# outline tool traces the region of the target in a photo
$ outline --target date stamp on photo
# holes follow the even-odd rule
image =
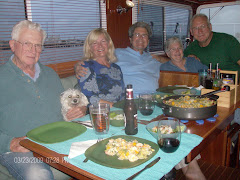
[[[64,159],[57,157],[49,157],[45,158],[39,157],[38,158],[34,157],[15,157],[14,159],[14,163],[44,163],[42,162],[49,163],[59,163],[60,161],[64,161]]]

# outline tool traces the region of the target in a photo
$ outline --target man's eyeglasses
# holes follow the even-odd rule
[[[43,48],[43,45],[39,44],[33,44],[29,42],[25,42],[23,43],[16,40],[15,41],[21,44],[24,50],[29,50],[27,51],[32,50],[33,46],[34,46],[36,51],[38,52],[42,52]]]
[[[144,38],[148,38],[148,34],[144,34],[134,33],[133,36],[137,38],[141,38],[140,37]]]
[[[195,31],[201,30],[205,30],[207,27],[207,25],[200,25],[202,26],[194,27],[193,26],[192,31],[197,32]]]

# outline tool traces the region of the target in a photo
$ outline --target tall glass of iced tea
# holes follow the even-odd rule
[[[109,104],[105,103],[100,103],[96,105],[90,105],[89,108],[90,115],[92,124],[96,134],[100,135],[105,134],[107,134],[109,130],[109,116],[110,108]]]

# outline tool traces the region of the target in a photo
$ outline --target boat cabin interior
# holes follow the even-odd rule
[[[169,37],[178,36],[182,41],[185,48],[193,39],[189,31],[189,25],[191,17],[197,13],[203,13],[208,16],[213,26],[213,30],[219,32],[225,32],[234,36],[240,40],[240,29],[238,17],[238,10],[240,6],[239,1],[233,0],[131,0],[101,0],[75,1],[71,0],[53,1],[54,0],[45,1],[23,0],[19,1],[15,0],[7,1],[3,0],[0,7],[1,11],[0,26],[0,64],[4,64],[8,60],[12,53],[9,46],[8,42],[11,38],[11,31],[14,24],[19,21],[25,19],[40,23],[48,35],[45,42],[44,49],[41,55],[40,62],[52,68],[58,73],[60,77],[67,77],[74,74],[74,66],[81,58],[83,54],[83,44],[88,32],[95,28],[100,27],[105,28],[110,35],[116,48],[127,48],[130,44],[128,34],[128,29],[130,25],[138,21],[143,21],[149,24],[153,32],[149,45],[146,50],[153,54],[165,55],[164,48],[164,44]]]
[[[54,69],[62,80],[65,89],[72,87],[78,82],[75,77],[74,66],[83,56],[83,47],[84,41],[88,33],[93,29],[100,27],[105,28],[113,40],[115,48],[125,48],[130,46],[128,34],[128,28],[137,21],[143,21],[149,24],[153,33],[146,51],[154,55],[166,56],[164,49],[164,44],[169,37],[175,36],[179,37],[182,42],[184,49],[195,40],[190,33],[190,21],[192,16],[198,13],[202,13],[208,16],[214,31],[219,32],[224,32],[232,35],[240,41],[240,23],[239,18],[240,0],[89,0],[85,1],[81,0],[4,0],[0,0],[0,66],[8,61],[12,54],[9,44],[12,27],[19,21],[26,19],[40,23],[43,28],[47,33],[47,37],[45,42],[43,51],[41,55],[40,62]],[[232,142],[238,141],[237,145],[239,146],[239,128],[232,127],[234,131],[227,131],[220,135],[224,139],[225,147],[224,151],[216,150],[216,145],[211,145],[210,149],[215,149],[214,153],[225,158],[211,159],[212,154],[208,154],[208,150],[202,153],[203,161],[211,160],[216,165],[235,168],[239,166],[239,147],[232,152]],[[190,86],[199,86],[198,73],[179,73],[175,75],[171,72],[167,72],[160,74],[159,86],[175,85],[181,83]],[[201,168],[205,168],[207,174],[207,168],[214,168],[202,163]],[[217,146],[222,146],[222,142],[218,142]]]

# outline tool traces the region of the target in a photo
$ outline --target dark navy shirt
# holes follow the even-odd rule
[[[123,79],[122,71],[118,65],[114,63],[110,64],[109,68],[105,66],[100,64],[96,61],[92,60],[88,61],[85,61],[85,65],[82,66],[88,69],[87,73],[88,73],[85,77],[81,77],[81,78],[78,82],[80,86],[82,92],[88,99],[90,103],[90,104],[94,104],[99,103],[100,99],[112,102],[116,102],[124,99],[125,95],[125,87]]]

